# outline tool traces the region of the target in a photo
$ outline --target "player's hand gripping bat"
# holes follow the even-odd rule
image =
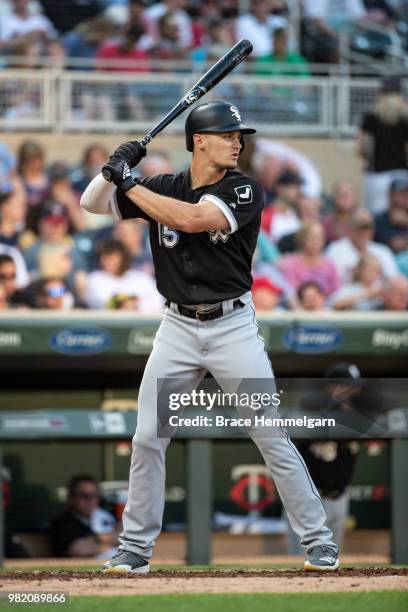
[[[141,146],[146,146],[159,133],[190,106],[202,97],[223,79],[251,53],[253,46],[249,40],[245,39],[241,39],[215,64],[209,69],[189,91],[157,124],[144,137],[140,142]],[[112,176],[109,169],[104,169],[103,174],[104,178],[108,181],[112,181]]]

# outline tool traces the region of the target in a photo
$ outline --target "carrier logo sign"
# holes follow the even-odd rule
[[[343,335],[339,329],[329,325],[297,325],[289,328],[283,335],[283,342],[286,347],[294,352],[307,354],[318,353],[323,353],[332,351],[340,345],[343,339]]]
[[[251,185],[242,185],[244,186],[235,187],[234,189],[237,195],[237,203],[240,204],[247,204],[252,203],[253,199],[252,189]]]
[[[101,353],[107,351],[112,345],[112,337],[110,333],[103,329],[95,328],[74,328],[60,330],[56,332],[50,337],[49,344],[51,349],[59,353],[71,355],[88,355]]]

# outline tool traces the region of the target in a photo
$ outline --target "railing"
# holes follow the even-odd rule
[[[160,74],[156,73],[116,73],[89,71],[44,69],[40,70],[5,70],[0,73],[0,129],[5,131],[26,130],[113,132],[128,132],[144,133],[177,102],[200,77],[201,72]],[[219,98],[233,101],[241,110],[247,122],[254,124],[263,135],[352,136],[355,132],[363,114],[372,108],[380,83],[378,78],[359,78],[337,75],[322,77],[305,77],[257,76],[238,72],[231,75],[219,84],[206,96],[206,100]],[[166,129],[166,133],[179,133],[183,130],[184,117],[180,117]],[[408,78],[404,88],[408,92]]]

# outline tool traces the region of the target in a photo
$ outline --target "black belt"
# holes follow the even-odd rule
[[[219,318],[219,317],[223,316],[223,308],[222,303],[214,306],[214,308],[200,309],[200,307],[194,308],[196,307],[188,308],[180,304],[176,304],[178,309],[178,313],[183,316],[201,321],[207,321]],[[244,305],[239,299],[235,299],[233,303],[233,311],[244,306]],[[165,303],[167,307],[170,305],[170,301],[167,299]]]

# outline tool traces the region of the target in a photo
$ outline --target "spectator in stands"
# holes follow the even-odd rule
[[[30,297],[32,303],[32,307],[36,309],[59,310],[64,310],[71,309],[74,305],[75,300],[73,295],[69,290],[64,281],[58,278],[42,278],[41,280],[35,281],[28,287],[26,292]]]
[[[386,0],[364,0],[364,3],[366,11],[365,20],[386,26],[390,26],[393,22],[396,17],[396,12],[394,8],[391,3]]]
[[[139,43],[145,33],[143,26],[139,24],[134,24],[127,27],[121,36],[113,40],[109,40],[103,43],[98,50],[96,58],[104,63],[100,64],[104,70],[116,71],[139,72],[143,73],[148,72],[149,68],[146,51],[139,46]]]
[[[83,211],[79,204],[80,197],[73,188],[70,176],[70,169],[64,162],[55,162],[49,169],[50,188],[49,193],[49,198],[46,204],[54,202],[63,206],[66,211],[72,233],[82,231],[85,226]]]
[[[0,311],[9,309],[10,308],[10,304],[8,300],[7,294],[4,282],[0,278]]]
[[[173,164],[170,157],[166,151],[155,151],[145,157],[139,166],[143,177],[153,176],[161,174],[170,174],[174,172]]]
[[[354,184],[347,180],[340,180],[335,182],[332,189],[332,195],[331,210],[328,214],[324,215],[321,221],[325,231],[326,242],[331,242],[340,239],[347,235],[351,218],[357,208],[357,198]]]
[[[307,311],[320,311],[326,309],[326,296],[320,284],[314,281],[306,281],[299,286],[297,292],[297,296],[299,303],[301,309]]]
[[[160,19],[167,13],[172,14],[172,23],[177,24],[177,35],[176,28],[172,26],[171,40],[175,47],[185,50],[192,47],[193,43],[192,22],[188,14],[185,9],[187,3],[186,0],[165,0],[151,6],[146,10],[145,15],[148,22],[149,32],[156,42],[156,45],[160,43],[161,36],[163,35],[163,20],[160,25]],[[170,26],[166,26],[168,35]],[[176,40],[172,39],[177,36]]]
[[[255,66],[255,73],[259,75],[284,76],[310,76],[310,71],[308,68],[306,60],[298,53],[289,50],[288,43],[288,30],[285,28],[278,28],[273,31],[273,53],[259,56],[256,61]]]
[[[57,34],[52,24],[47,17],[40,13],[36,13],[32,14],[29,9],[29,0],[13,0],[13,9],[11,13],[0,15],[0,50],[4,50],[9,53],[13,53],[22,45],[41,42],[42,43],[49,39],[56,38]]]
[[[57,277],[63,279],[72,290],[82,298],[84,288],[86,267],[80,252],[75,245],[68,232],[69,226],[69,218],[65,207],[61,204],[50,202],[42,208],[39,224],[39,237],[31,247],[24,251],[25,260],[32,279],[47,277]]]
[[[0,254],[0,277],[1,287],[4,294],[4,297],[7,302],[11,301],[13,295],[17,290],[17,286],[16,277],[17,279],[16,265],[13,259],[10,255]]]
[[[299,222],[305,222],[316,221],[320,222],[320,211],[322,206],[322,202],[320,198],[313,197],[305,195],[300,195],[297,204],[297,209]],[[292,252],[296,250],[296,237],[297,231],[292,233],[286,234],[278,241],[278,250],[282,253]]]
[[[113,238],[122,242],[127,248],[131,255],[131,269],[138,270],[147,273],[154,277],[154,268],[150,249],[147,247],[145,237],[148,230],[148,226],[144,220],[140,219],[129,219],[120,221],[116,224],[113,230]]]
[[[93,178],[100,173],[103,166],[107,161],[109,157],[107,149],[101,143],[93,143],[85,148],[79,167],[75,168],[71,176],[73,188],[80,196]]]
[[[399,275],[387,280],[384,286],[382,295],[383,303],[383,311],[405,312],[408,308],[408,280],[405,276]]]
[[[331,296],[329,303],[334,310],[354,310],[367,311],[376,310],[382,306],[382,300],[383,282],[381,276],[381,269],[378,258],[368,253],[361,257],[353,273],[353,282],[345,285]]]
[[[324,232],[320,223],[315,221],[303,222],[296,239],[298,251],[294,253],[284,255],[277,263],[279,269],[295,290],[297,291],[300,285],[306,281],[313,280],[320,284],[326,297],[338,289],[341,283],[335,266],[332,261],[323,254],[324,240]]]
[[[12,191],[0,193],[0,243],[16,247],[18,247],[20,234],[24,231],[27,211],[27,205],[25,195]]]
[[[408,249],[408,171],[405,176],[398,179],[394,179],[391,183],[389,193],[389,205],[386,211],[375,217],[375,225],[376,229],[375,236],[376,241],[387,245],[396,254],[400,253]]]
[[[18,150],[18,156],[17,171],[21,178],[27,194],[27,202],[30,207],[41,202],[49,193],[49,178],[46,171],[45,154],[43,147],[37,141],[25,141],[20,146]]]
[[[253,42],[253,50],[252,55],[255,57],[269,55],[273,52],[273,44],[272,33],[274,29],[287,27],[287,19],[279,15],[278,16],[270,14],[271,8],[271,4],[270,0],[251,0],[250,7],[250,12],[239,16],[236,21],[236,39],[247,38]]]
[[[78,24],[76,28],[69,32],[63,37],[63,41],[66,52],[68,58],[72,58],[88,60],[94,60],[101,45],[111,36],[115,33],[114,25],[110,19],[102,15]],[[84,63],[83,65],[72,66],[72,69],[95,69],[95,63],[88,64]]]
[[[306,32],[306,43],[308,50],[307,56],[310,61],[317,62],[322,62],[337,63],[339,59],[339,32],[350,29],[353,24],[363,19],[366,13],[362,0],[345,0],[341,3],[331,0],[304,0],[304,13]]]
[[[268,277],[261,276],[254,279],[252,290],[252,296],[254,305],[256,312],[270,312],[278,310],[282,310],[279,306],[282,293],[282,289],[271,281]]]
[[[121,241],[113,239],[104,242],[100,247],[100,270],[92,272],[88,275],[85,297],[85,301],[90,308],[104,309],[108,307],[109,299],[118,294],[124,294],[137,297],[139,301],[139,312],[157,314],[163,310],[163,301],[157,290],[152,277],[147,273],[131,269],[131,254],[127,248]]]
[[[204,39],[204,44],[198,48],[194,49],[191,55],[191,59],[195,62],[204,62],[212,60],[217,60],[225,54],[231,46],[231,42],[230,31],[226,21],[219,18],[215,18],[208,22],[207,31],[207,35]]]
[[[128,7],[129,14],[128,15],[128,27],[138,26],[143,28],[144,34],[139,41],[139,48],[146,50],[154,45],[154,37],[150,34],[149,21],[146,15],[146,8],[148,4],[147,0],[129,0]]]
[[[265,209],[262,214],[262,228],[273,242],[276,243],[284,236],[297,231],[300,227],[300,223],[297,212],[298,203],[300,195],[300,190],[301,180],[297,173],[287,170],[278,177],[276,184],[276,198],[271,205]]]
[[[187,58],[187,51],[186,47],[182,46],[180,42],[179,25],[174,13],[169,12],[162,15],[158,20],[159,41],[149,50],[149,57],[155,60],[181,60]]]
[[[301,191],[303,195],[318,198],[321,196],[322,186],[322,181],[318,167],[315,164],[308,156],[296,149],[282,142],[264,138],[257,138],[253,163],[255,168],[258,168],[262,163],[265,156],[273,156],[275,159],[275,168],[280,162],[281,168],[279,174],[286,169],[298,173],[302,181]],[[274,174],[273,167],[268,169]]]
[[[58,0],[58,3],[54,0],[41,0],[41,4],[45,14],[61,35],[74,29],[77,25],[89,20],[100,14],[102,8],[99,0]]]
[[[13,189],[13,176],[15,171],[16,165],[16,161],[14,156],[7,145],[4,142],[0,141],[0,192],[4,192],[9,191]]]
[[[23,288],[29,283],[29,278],[26,265],[23,257],[18,249],[0,243],[0,276],[6,284],[6,288],[9,299],[17,289]]]
[[[113,553],[112,549],[116,547],[118,543],[119,527],[114,517],[100,506],[101,497],[96,480],[92,476],[85,474],[80,474],[71,479],[68,486],[67,503],[67,509],[55,518],[51,525],[49,534],[52,553],[58,557],[86,557],[109,558]]]
[[[394,256],[391,250],[385,245],[373,241],[374,233],[374,223],[372,215],[368,210],[362,209],[356,211],[351,219],[348,236],[332,242],[328,247],[326,253],[328,258],[335,264],[338,273],[343,283],[349,283],[352,281],[354,269],[362,256],[368,253],[376,257],[380,264],[381,268],[381,276],[387,278],[397,275],[398,271]]]
[[[384,80],[375,105],[373,111],[365,114],[362,121],[357,144],[358,152],[362,157],[365,163],[365,206],[375,214],[380,214],[387,209],[389,185],[394,178],[398,178],[395,171],[408,170],[408,105],[403,96],[401,89],[401,80],[397,77],[389,77]]]
[[[265,206],[267,207],[271,205],[276,196],[276,183],[279,177],[285,170],[286,166],[282,160],[276,155],[272,153],[267,153],[257,154],[255,153],[253,157],[254,177],[261,185],[263,188],[265,196]]]

